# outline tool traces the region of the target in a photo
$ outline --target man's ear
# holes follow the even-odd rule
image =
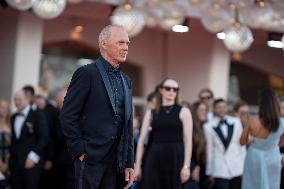
[[[103,40],[101,45],[103,49],[106,49],[107,47],[107,41],[105,40]]]

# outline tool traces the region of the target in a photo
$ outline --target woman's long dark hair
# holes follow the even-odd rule
[[[193,121],[193,147],[195,151],[197,161],[202,162],[206,162],[206,141],[204,133],[203,128],[204,121],[201,121],[198,117],[198,110],[199,106],[203,104],[206,106],[206,104],[202,102],[198,101],[194,103],[191,108]]]
[[[269,132],[273,132],[277,131],[279,127],[280,111],[280,105],[277,97],[274,91],[270,89],[266,89],[261,92],[259,102],[259,110],[258,114],[261,121],[263,125]]]
[[[171,80],[175,81],[175,80],[171,78],[167,78],[165,79],[158,85],[157,90],[157,99],[155,112],[158,113],[160,111],[162,104],[162,96],[160,92],[160,91],[163,87],[165,82],[169,80]],[[177,95],[175,100],[175,104],[178,104],[178,100],[179,92],[178,90]]]

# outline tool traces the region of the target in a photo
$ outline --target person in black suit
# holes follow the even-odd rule
[[[54,165],[55,158],[54,157],[55,150],[56,132],[57,123],[59,113],[57,108],[50,104],[44,96],[40,94],[39,94],[34,97],[34,102],[36,106],[39,110],[43,111],[47,119],[49,134],[49,142],[45,149],[44,150],[44,160],[43,171],[41,176],[40,187],[42,189],[49,189],[56,186],[55,182]]]
[[[101,189],[128,188],[132,185],[134,177],[134,156],[132,118],[132,105],[131,82],[125,74],[119,68],[120,64],[125,61],[128,53],[129,39],[125,30],[119,26],[109,25],[102,30],[99,36],[99,44],[101,55],[94,63],[81,67],[75,71],[68,89],[60,115],[61,125],[67,141],[68,148],[74,159],[76,189]]]
[[[14,114],[11,119],[12,133],[12,137],[11,144],[9,165],[11,172],[11,189],[37,189],[39,182],[43,157],[43,150],[48,142],[48,128],[46,119],[43,113],[37,110],[33,110],[30,105],[28,97],[22,89],[15,94],[15,104],[17,108],[17,113]]]

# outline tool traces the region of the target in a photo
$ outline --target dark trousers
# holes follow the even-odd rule
[[[241,189],[241,176],[239,177],[235,177],[231,179],[225,179],[219,178],[215,178],[215,183],[216,189]]]
[[[123,189],[123,186],[125,186],[125,183],[121,182],[124,178],[124,174],[118,174],[117,169],[117,146],[118,146],[116,142],[115,141],[109,152],[103,160],[94,164],[88,164],[90,163],[84,161],[80,161],[79,159],[75,160],[74,164],[75,172],[75,189]]]
[[[19,169],[21,168],[15,169],[15,168],[11,170],[11,189],[37,189],[39,188],[39,184],[41,171],[40,167],[37,166],[29,170],[25,169]]]
[[[54,169],[55,175],[55,181],[56,185],[51,188],[54,189],[75,189],[74,180],[74,168],[73,164],[67,164],[63,165],[55,165]]]

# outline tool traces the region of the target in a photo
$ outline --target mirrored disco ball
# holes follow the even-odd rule
[[[51,19],[56,17],[60,15],[63,11],[66,5],[66,0],[38,0],[34,3],[33,7],[33,11],[40,17],[46,19]]]
[[[119,25],[123,27],[127,32],[130,38],[131,37],[135,36],[138,34],[143,30],[146,20],[146,19],[143,13],[137,8],[136,8],[129,4],[125,4],[115,9],[110,19],[112,24]]]
[[[201,17],[201,22],[205,29],[213,33],[217,33],[224,30],[226,28],[230,25],[230,22],[233,17],[232,12],[226,7],[224,7],[224,5],[218,3],[214,3],[206,10],[205,10]]]
[[[10,6],[19,10],[26,10],[32,7],[32,6],[35,1],[36,0],[6,0],[6,1]]]
[[[234,52],[242,52],[246,50],[250,47],[254,40],[251,30],[246,26],[239,23],[233,25],[232,26],[224,31],[224,32],[226,35],[225,39],[223,41],[227,49]]]
[[[266,1],[265,0],[264,4],[257,3],[252,6],[248,7],[245,8],[240,10],[240,18],[241,22],[245,23],[248,25],[252,27],[259,28],[264,28],[270,23],[272,18],[273,18],[273,12],[274,12],[270,4]]]

